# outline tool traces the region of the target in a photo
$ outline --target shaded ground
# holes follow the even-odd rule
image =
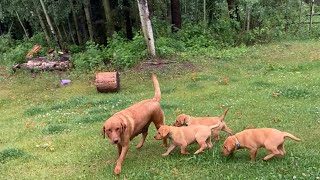
[[[181,62],[165,59],[149,59],[151,60],[143,61],[132,68],[135,71],[141,72],[153,70],[162,71],[169,71],[167,70],[179,72],[186,71],[191,72],[200,70],[199,69],[199,67],[194,64],[190,62],[184,61],[186,62]]]

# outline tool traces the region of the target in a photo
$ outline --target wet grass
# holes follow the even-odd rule
[[[121,91],[117,93],[103,94],[96,92],[91,74],[80,76],[71,72],[63,74],[41,73],[34,78],[27,72],[19,72],[5,78],[0,78],[0,128],[0,179],[132,179],[319,179],[320,139],[320,115],[319,82],[320,54],[318,50],[320,43],[315,41],[268,44],[261,46],[226,51],[192,61],[198,67],[196,72],[186,69],[179,73],[167,71],[157,72],[162,92],[161,106],[165,113],[166,124],[172,124],[178,114],[184,113],[196,116],[220,116],[226,107],[230,108],[226,121],[228,125],[236,133],[247,127],[272,127],[289,132],[301,138],[303,142],[286,141],[287,155],[283,158],[275,158],[267,162],[260,160],[268,153],[264,150],[258,151],[257,162],[249,162],[249,152],[242,149],[229,158],[221,156],[221,147],[228,134],[221,132],[221,141],[214,143],[214,148],[197,155],[182,156],[178,147],[166,159],[160,155],[166,150],[160,146],[160,142],[153,139],[156,130],[152,124],[149,129],[149,135],[143,148],[139,150],[134,148],[140,137],[133,139],[130,149],[123,165],[123,170],[119,178],[112,174],[118,150],[100,135],[103,122],[116,112],[144,99],[150,98],[154,95],[152,83],[147,72],[126,71],[121,73]],[[57,86],[61,77],[71,79],[73,84],[66,86]],[[188,146],[189,153],[195,152],[198,145]]]

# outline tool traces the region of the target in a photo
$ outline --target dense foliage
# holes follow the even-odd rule
[[[25,61],[25,55],[36,43],[43,47],[39,55],[46,55],[49,48],[59,49],[58,42],[62,49],[68,49],[72,54],[72,60],[76,68],[80,70],[93,70],[105,65],[115,68],[128,68],[140,61],[149,57],[140,27],[139,14],[137,8],[137,2],[125,0],[116,1],[112,0],[91,1],[67,0],[48,1],[44,0],[48,15],[53,23],[57,42],[54,36],[50,35],[50,30],[45,18],[45,14],[38,0],[30,1],[26,0],[20,1],[0,0],[0,63],[8,66]],[[175,18],[170,12],[170,3],[178,0],[169,0],[165,3],[157,2],[148,0],[155,41],[157,56],[163,58],[187,59],[195,55],[207,54],[209,56],[227,47],[234,46],[250,45],[284,39],[295,39],[318,38],[320,34],[317,30],[319,26],[315,23],[309,26],[310,16],[310,2],[298,1],[237,0],[191,1],[180,1],[179,13],[181,14],[182,24],[180,29],[172,30],[174,26],[170,20]],[[317,16],[313,16],[312,22],[320,20]],[[313,13],[317,13],[318,7],[316,2]],[[104,9],[105,7],[110,7],[110,12]],[[104,19],[109,18],[110,22]],[[105,6],[107,1],[109,6]]]

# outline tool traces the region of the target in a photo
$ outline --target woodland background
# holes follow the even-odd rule
[[[194,0],[169,0],[163,1],[147,0],[52,0],[0,0],[0,63],[9,67],[17,63],[26,62],[25,55],[35,44],[41,45],[42,49],[39,55],[46,55],[50,48],[63,51],[68,49],[72,54],[72,60],[77,70],[93,70],[103,66],[119,69],[129,68],[142,60],[149,58],[167,58],[183,60],[191,58],[200,54],[209,54],[223,48],[230,47],[251,45],[284,39],[317,39],[320,34],[318,30],[318,9],[319,1],[303,0]],[[153,31],[151,32],[154,39],[155,52],[151,54],[143,36],[138,6],[139,3],[147,3]]]

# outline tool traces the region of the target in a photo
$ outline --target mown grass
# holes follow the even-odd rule
[[[287,155],[283,158],[275,158],[267,162],[261,160],[266,154],[266,150],[259,150],[257,162],[250,162],[248,152],[243,150],[235,153],[234,157],[222,157],[220,152],[226,133],[221,132],[221,141],[215,143],[213,150],[208,150],[198,155],[181,155],[178,147],[165,159],[161,155],[166,149],[160,147],[160,142],[153,139],[155,128],[151,125],[145,146],[140,151],[134,148],[140,137],[133,140],[128,154],[124,162],[122,172],[119,177],[112,175],[118,149],[100,135],[103,122],[114,113],[136,102],[153,96],[153,86],[148,74],[144,72],[127,71],[121,73],[121,92],[109,94],[100,94],[96,92],[92,75],[80,75],[73,73],[60,74],[52,73],[41,73],[34,78],[27,72],[19,72],[11,76],[7,75],[0,77],[0,128],[0,179],[169,179],[320,179],[320,160],[320,99],[320,78],[319,74],[320,64],[320,42],[312,41],[302,41],[271,44],[246,48],[240,54],[238,49],[232,55],[232,49],[226,52],[226,58],[223,53],[191,60],[198,67],[196,71],[186,69],[182,72],[156,71],[162,92],[161,104],[165,114],[167,124],[172,124],[178,114],[185,113],[195,116],[213,116],[220,115],[226,106],[230,108],[225,122],[237,133],[247,127],[272,127],[287,131],[301,138],[303,142],[286,141]],[[70,78],[73,84],[63,87],[58,87],[60,78]],[[192,153],[197,149],[197,145],[191,145],[187,149]]]

